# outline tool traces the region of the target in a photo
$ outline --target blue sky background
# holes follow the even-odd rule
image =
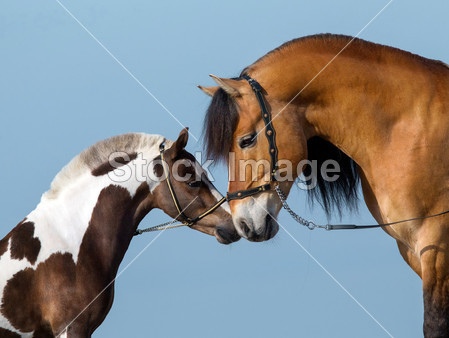
[[[164,232],[116,282],[116,298],[112,309],[104,323],[95,333],[95,337],[386,337],[388,336],[282,229],[274,240],[260,244],[242,240],[230,246],[219,245],[214,238],[184,228]],[[0,199],[0,238],[34,208],[56,174],[71,158],[96,141],[125,132],[157,133],[175,139],[181,128],[63,9],[56,1],[0,1],[0,125],[2,193]],[[196,136],[200,136],[203,116],[210,100],[196,88],[196,84],[213,85],[207,74],[232,77],[268,51],[293,38],[325,32],[356,35],[388,1],[135,1],[110,1],[64,0],[63,4]],[[279,222],[395,337],[422,337],[422,300],[421,281],[403,261],[393,240],[381,230],[336,232],[310,231],[295,224],[282,210]],[[396,0],[361,34],[361,38],[397,47],[432,58],[448,61],[449,2],[445,1],[402,1]],[[321,208],[309,206],[302,191],[292,191],[289,202],[306,217],[323,223],[327,220]],[[157,235],[151,234],[134,239],[123,263],[122,268]],[[362,201],[359,214],[345,214],[341,221],[363,223],[374,222]],[[219,166],[214,169],[217,187],[224,193],[227,181],[225,167]],[[154,225],[169,219],[162,213],[154,210],[143,221],[142,226]],[[191,152],[202,149],[202,145],[191,138],[188,147]]]

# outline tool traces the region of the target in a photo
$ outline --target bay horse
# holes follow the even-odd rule
[[[124,134],[98,142],[81,153],[59,172],[35,209],[0,241],[0,337],[90,337],[93,332],[104,320],[112,305],[114,292],[114,283],[102,293],[104,288],[113,281],[122,260],[139,223],[152,209],[159,208],[173,218],[181,219],[180,213],[192,219],[216,206],[213,212],[191,224],[191,228],[216,237],[219,242],[227,244],[239,239],[232,222],[227,204],[217,205],[221,197],[193,156],[184,149],[188,139],[188,133],[185,128],[174,143],[161,136],[138,133]],[[150,175],[139,174],[139,160],[147,166]],[[182,180],[175,180],[175,165]],[[169,172],[165,178],[162,174],[165,165]],[[182,207],[181,213],[175,206],[176,202]],[[153,173],[162,179],[157,180],[152,177]],[[130,173],[121,181],[126,172]],[[165,162],[161,162],[161,154]]]
[[[360,181],[366,205],[378,224],[437,214],[449,209],[449,158],[447,154],[449,143],[449,67],[442,62],[429,59],[398,49],[342,35],[321,34],[292,40],[271,51],[243,70],[238,78],[219,78],[212,75],[218,87],[198,87],[213,98],[205,117],[205,139],[208,155],[214,159],[227,161],[233,179],[229,179],[229,194],[241,194],[229,202],[235,226],[241,236],[254,241],[268,240],[276,234],[278,226],[275,220],[281,207],[281,201],[271,187],[276,185],[287,195],[298,175],[295,171],[292,180],[279,182],[274,180],[269,169],[258,169],[254,175],[247,171],[242,173],[229,161],[231,153],[235,163],[248,159],[271,161],[278,156],[279,162],[288,160],[295,168],[304,158],[316,162],[319,168],[328,159],[336,161],[340,167],[339,178],[332,182],[326,181],[319,172],[312,172],[309,166],[301,167],[317,179],[317,188],[309,190],[310,196],[321,203],[328,214],[334,209],[340,211],[343,206],[353,207],[357,202],[357,191]],[[384,227],[385,231],[396,240],[400,253],[409,266],[423,279],[424,320],[423,330],[426,337],[449,337],[449,219],[448,214]],[[261,95],[267,111],[271,114],[270,122],[265,122],[257,92]],[[284,170],[286,165],[275,164],[274,170]],[[258,194],[255,188],[264,190]]]

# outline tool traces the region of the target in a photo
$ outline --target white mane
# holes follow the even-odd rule
[[[56,175],[51,184],[50,190],[44,193],[43,198],[51,199],[56,198],[61,188],[74,179],[87,171],[91,171],[104,163],[108,162],[110,154],[116,152],[124,152],[128,154],[143,152],[159,146],[162,142],[166,141],[168,146],[171,146],[172,141],[166,140],[162,135],[153,135],[142,133],[128,133],[109,138],[98,142],[83,151],[75,157]]]

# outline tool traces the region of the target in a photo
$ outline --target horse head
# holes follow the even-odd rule
[[[187,129],[183,129],[179,135],[178,139],[164,152],[163,159],[160,157],[155,160],[154,170],[158,178],[164,178],[164,180],[169,180],[169,184],[160,184],[153,190],[151,199],[154,206],[162,210],[170,216],[181,221],[185,221],[184,217],[192,220],[207,212],[207,215],[190,225],[191,228],[216,237],[219,242],[223,244],[228,244],[241,239],[233,225],[227,202],[215,208],[217,204],[222,198],[221,194],[216,189],[207,176],[205,171],[195,159],[193,155],[186,151],[185,147],[188,141],[188,133]],[[168,172],[164,174],[164,165]]]
[[[226,79],[212,76],[219,86],[215,87],[200,87],[205,93],[213,97],[205,119],[205,138],[208,155],[215,159],[228,161],[229,181],[228,191],[232,193],[241,191],[244,197],[245,192],[260,188],[262,192],[243,198],[237,198],[230,201],[231,212],[235,226],[242,237],[252,241],[263,241],[274,237],[278,230],[276,219],[282,205],[276,193],[271,189],[265,189],[269,183],[273,187],[273,174],[276,174],[276,182],[283,191],[288,194],[294,181],[301,172],[291,169],[297,167],[301,160],[307,159],[307,139],[303,128],[296,128],[301,123],[300,116],[287,113],[279,114],[282,110],[297,110],[296,104],[285,107],[285,102],[272,96],[273,92],[266,83],[261,82],[261,91],[266,109],[272,113],[269,125],[273,127],[269,132],[261,109],[261,105],[251,85],[244,78]],[[276,151],[279,159],[276,164],[278,169],[275,173],[271,170],[273,161],[271,154]],[[276,130],[275,147],[270,143],[266,133],[273,137]]]

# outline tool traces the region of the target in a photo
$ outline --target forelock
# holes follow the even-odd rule
[[[206,154],[208,158],[218,161],[227,161],[233,142],[233,136],[239,120],[238,107],[237,102],[229,95],[223,89],[219,88],[214,95],[205,116],[203,130],[203,137],[205,145]]]

